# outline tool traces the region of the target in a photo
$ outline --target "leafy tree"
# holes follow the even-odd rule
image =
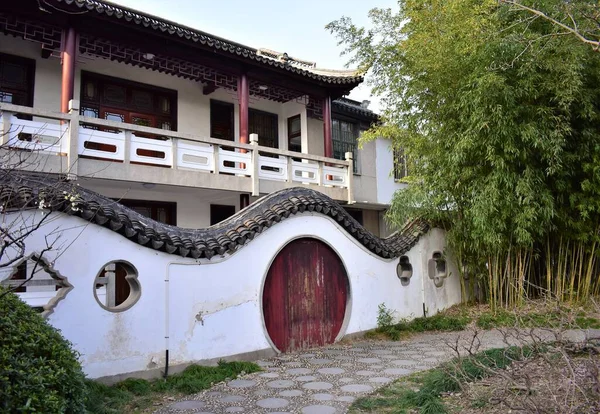
[[[449,242],[463,268],[479,275],[489,289],[488,297],[492,303],[514,303],[529,294],[549,291],[560,297],[573,294],[585,280],[590,279],[587,289],[576,294],[591,294],[600,287],[591,276],[596,271],[595,248],[600,209],[600,120],[598,108],[600,101],[600,55],[585,43],[550,20],[499,0],[402,0],[399,11],[371,9],[372,29],[357,27],[347,17],[331,23],[327,27],[337,35],[352,63],[371,72],[370,80],[374,93],[382,96],[383,122],[369,131],[364,138],[389,137],[395,146],[403,149],[410,163],[409,189],[396,193],[389,215],[391,221],[400,226],[409,218],[419,216],[444,224],[448,229]],[[566,18],[563,0],[538,0],[535,7],[561,20]],[[567,268],[579,251],[580,272],[571,272]]]

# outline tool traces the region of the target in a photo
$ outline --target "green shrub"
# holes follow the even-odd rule
[[[49,325],[44,319],[14,294],[0,289],[0,412],[39,413],[83,413],[86,396],[84,377],[76,352],[72,350],[70,343],[62,337],[58,330]]]

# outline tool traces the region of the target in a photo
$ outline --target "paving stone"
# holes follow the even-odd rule
[[[276,381],[271,381],[266,384],[268,387],[273,388],[289,388],[294,386],[295,382],[291,380],[274,380]]]
[[[264,373],[259,375],[260,377],[267,378],[275,378],[279,377],[279,373],[269,372],[268,373]]]
[[[377,350],[372,350],[371,352],[378,355],[389,355],[393,353],[391,350],[387,349],[375,349]]]
[[[221,398],[220,397],[220,401],[224,403],[237,403],[245,400],[246,398],[242,396],[236,395],[227,395]]]
[[[244,412],[245,410],[245,408],[241,407],[228,407],[230,408],[226,408],[225,411],[227,413],[240,412]]]
[[[368,392],[373,390],[373,387],[369,385],[363,384],[349,384],[341,387],[341,390],[345,392],[356,392],[354,393],[363,392]]]
[[[310,382],[303,384],[303,388],[314,390],[329,389],[333,387],[333,384],[326,382]]]
[[[278,395],[285,397],[296,397],[301,395],[304,393],[300,390],[284,390],[286,391],[281,391]]]
[[[351,403],[355,401],[356,397],[350,396],[340,396],[335,399],[338,401],[347,402]]]
[[[359,370],[361,371],[356,371],[355,374],[361,376],[373,376],[377,374],[375,371],[365,370]]]
[[[305,358],[310,358],[315,357],[315,354],[313,353],[309,353],[305,354],[301,354],[300,357]]]
[[[397,360],[391,361],[391,364],[399,366],[407,366],[414,365],[416,361],[415,360],[411,360],[404,359],[400,360]]]
[[[439,358],[425,358],[421,360],[424,362],[428,362],[435,363],[439,362]]]
[[[288,367],[301,367],[302,365],[302,363],[298,362],[286,362],[282,364]]]
[[[357,361],[362,363],[373,364],[381,362],[381,359],[377,358],[361,358],[357,359]]]
[[[319,401],[330,401],[335,399],[335,396],[331,394],[325,393],[318,393],[311,395],[311,399],[312,398]]]
[[[383,371],[385,374],[392,375],[405,375],[414,372],[413,370],[404,368],[388,368],[390,369],[386,369]]]
[[[257,382],[252,380],[239,379],[235,379],[237,380],[230,381],[227,385],[232,388],[248,388],[253,386],[257,384]]]
[[[296,380],[304,382],[313,381],[318,378],[314,376],[300,376],[296,378]]]
[[[370,365],[369,368],[374,369],[384,369],[384,366],[382,365],[377,364],[375,365]]]
[[[327,364],[333,362],[331,359],[321,358],[314,358],[307,361],[307,362],[311,364]]]
[[[286,370],[286,373],[294,375],[303,375],[307,374],[312,373],[312,370],[311,369],[303,368],[292,368]]]
[[[327,375],[334,375],[341,374],[345,372],[345,370],[340,368],[322,368],[318,370],[319,373]]]
[[[370,380],[368,381],[375,383],[387,383],[393,380],[389,379],[391,378],[383,377],[373,377],[368,379]]]
[[[398,357],[397,355],[391,354],[389,355],[380,355],[379,357],[383,359],[390,360],[397,359]]]
[[[208,392],[204,395],[211,397],[218,397],[224,394],[222,392],[212,391],[213,392]]]
[[[205,407],[206,404],[204,402],[195,400],[187,400],[185,401],[181,401],[170,405],[169,408],[179,410],[188,410],[199,409]]]
[[[307,406],[303,408],[302,407],[301,413],[304,414],[333,414],[337,412],[336,408],[334,407],[323,405],[310,405],[312,406]]]
[[[354,359],[353,357],[342,355],[338,355],[340,356],[334,356],[334,359],[339,360],[346,361],[350,361]]]
[[[256,402],[256,406],[257,405],[263,408],[281,408],[285,407],[289,405],[289,401],[285,399],[281,398],[266,398],[268,399],[263,399]]]
[[[357,348],[351,348],[346,351],[353,352],[363,352],[366,350],[363,348],[355,347]]]

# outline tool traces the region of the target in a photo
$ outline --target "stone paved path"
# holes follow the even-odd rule
[[[429,369],[455,356],[449,344],[458,341],[465,347],[471,340],[474,334],[467,331],[455,333],[428,333],[416,335],[405,341],[357,341],[350,344],[336,344],[302,353],[280,355],[267,360],[256,361],[265,370],[224,383],[217,384],[212,388],[158,410],[154,414],[179,413],[272,413],[330,414],[347,412],[350,405],[357,397],[364,396],[394,380],[417,371]],[[506,346],[499,331],[480,332],[481,350]]]

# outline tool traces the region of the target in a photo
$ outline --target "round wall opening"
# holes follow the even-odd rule
[[[141,287],[138,280],[138,273],[134,266],[127,262],[123,261],[112,261],[105,265],[98,274],[94,282],[94,296],[99,305],[106,310],[114,312],[120,312],[131,308],[139,299],[141,295]]]
[[[285,246],[274,259],[266,277],[263,293],[263,314],[267,332],[274,346],[281,352],[285,352],[325,345],[334,342],[340,331],[344,320],[349,293],[349,284],[346,270],[341,260],[331,247],[319,240],[310,238],[295,239]]]

